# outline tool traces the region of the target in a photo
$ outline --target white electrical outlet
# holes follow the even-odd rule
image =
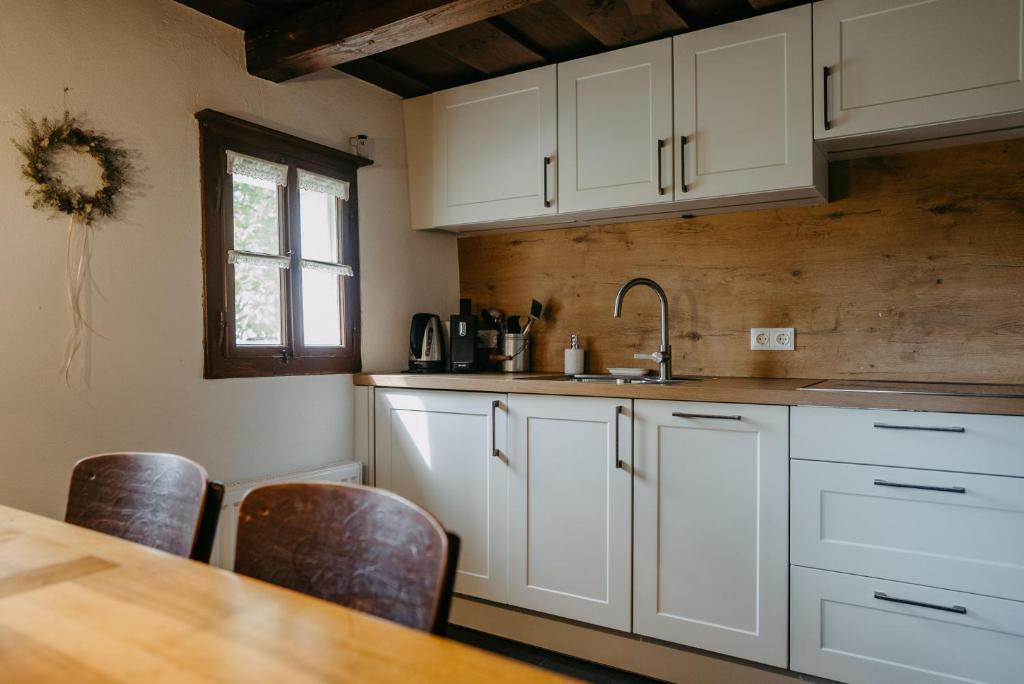
[[[772,328],[770,335],[770,349],[780,351],[791,351],[795,350],[795,328]]]
[[[750,328],[750,350],[771,350],[772,329],[768,328]]]
[[[795,328],[750,328],[750,349],[756,351],[795,351]]]

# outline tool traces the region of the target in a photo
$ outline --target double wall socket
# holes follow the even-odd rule
[[[795,328],[752,328],[750,332],[750,350],[765,351],[769,350],[778,351],[793,351],[795,348]]]

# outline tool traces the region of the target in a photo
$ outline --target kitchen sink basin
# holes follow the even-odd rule
[[[639,377],[623,376],[608,374],[580,374],[578,375],[566,375],[535,377],[520,377],[515,379],[521,380],[568,382],[618,384],[670,385],[697,382],[703,378],[695,376],[676,376],[668,381],[661,381],[654,375]]]

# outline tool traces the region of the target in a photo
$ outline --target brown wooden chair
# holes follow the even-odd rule
[[[111,453],[87,457],[76,463],[73,470],[65,518],[67,522],[182,556],[208,562],[223,496],[223,484],[208,481],[205,469],[187,458],[171,454],[149,453]]]
[[[459,547],[458,537],[447,533],[431,514],[393,493],[358,485],[319,483],[288,483],[255,488],[243,500],[239,514],[235,568],[237,572],[435,634],[443,634],[447,624]]]

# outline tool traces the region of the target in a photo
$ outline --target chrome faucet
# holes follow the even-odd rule
[[[656,352],[648,354],[640,353],[635,353],[634,358],[654,361],[660,365],[659,382],[664,383],[670,382],[672,378],[671,349],[669,342],[669,318],[667,297],[662,287],[652,280],[647,278],[634,278],[625,283],[616,294],[614,305],[614,316],[621,319],[622,302],[626,293],[636,285],[645,285],[652,289],[659,298],[661,310],[661,348]]]

